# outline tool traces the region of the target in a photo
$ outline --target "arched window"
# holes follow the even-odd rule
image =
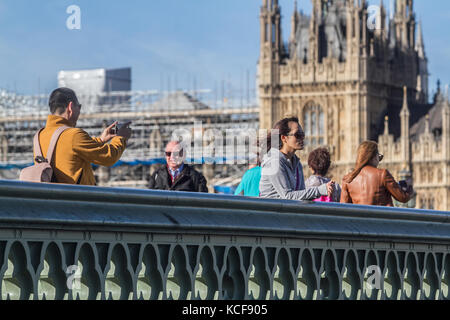
[[[435,201],[433,197],[430,197],[428,201],[428,209],[433,210],[435,209]]]
[[[324,114],[322,109],[319,104],[312,103],[308,103],[305,107],[303,113],[303,119],[304,129],[306,137],[305,140],[305,144],[314,146],[317,145],[323,145],[325,142],[324,118]]]

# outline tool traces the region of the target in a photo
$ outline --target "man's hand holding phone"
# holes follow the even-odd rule
[[[128,126],[132,123],[130,120],[129,122],[123,123],[116,123],[115,130],[117,136],[120,136],[124,138],[127,140],[131,137],[132,129]]]
[[[100,137],[104,144],[105,143],[109,142],[110,140],[116,136],[120,136],[123,137],[127,140],[131,137],[132,129],[128,127],[131,123],[131,121],[124,123],[120,123],[116,120],[114,123],[109,126],[105,129]]]

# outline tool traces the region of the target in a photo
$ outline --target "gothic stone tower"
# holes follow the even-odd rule
[[[389,118],[387,131],[396,139],[410,131],[402,128],[402,123],[408,128],[413,119],[409,114],[419,117],[428,112],[428,71],[421,30],[417,28],[412,0],[395,0],[395,12],[388,20],[382,0],[374,19],[365,0],[312,0],[313,10],[310,16],[298,12],[296,7],[291,19],[291,34],[287,43],[283,42],[281,28],[281,11],[278,0],[263,0],[260,14],[261,44],[258,66],[258,90],[260,102],[260,128],[270,129],[277,120],[287,115],[297,115],[306,133],[306,149],[299,154],[304,160],[311,150],[322,145],[330,147],[334,165],[330,174],[339,182],[354,164],[357,147],[364,140],[376,140],[385,131],[385,117]],[[398,161],[407,170],[410,162],[409,137],[405,137],[404,148]],[[405,99],[410,109],[403,108]]]

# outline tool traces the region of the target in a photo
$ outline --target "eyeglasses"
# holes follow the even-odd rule
[[[383,154],[378,153],[378,159],[380,163],[383,159],[384,157],[384,155]]]
[[[289,134],[286,136],[293,136],[297,139],[304,139],[305,137],[305,133],[302,131],[297,131],[297,132],[293,134]]]
[[[166,151],[165,153],[166,157],[171,157],[173,153],[174,156],[181,156],[179,157],[183,156],[183,150],[179,150],[181,151],[170,152]]]

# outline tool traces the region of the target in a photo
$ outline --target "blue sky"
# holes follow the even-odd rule
[[[246,75],[249,71],[253,88],[259,49],[259,9],[261,0],[56,0],[0,0],[0,87],[28,94],[40,92],[47,93],[57,86],[57,74],[59,70],[98,68],[132,67],[133,89],[141,90],[177,88],[192,89],[195,78],[196,88],[221,89],[222,82],[230,83],[233,89],[246,88]],[[444,85],[450,83],[450,0],[415,0],[415,8],[418,19],[422,20],[427,53],[429,60],[430,86],[433,90],[438,77]],[[65,10],[74,3],[81,8],[81,30],[69,30],[65,27],[68,15]],[[279,0],[282,8],[284,39],[288,38],[290,30],[290,21],[294,0]],[[311,7],[310,0],[299,0],[298,8],[309,14]]]

